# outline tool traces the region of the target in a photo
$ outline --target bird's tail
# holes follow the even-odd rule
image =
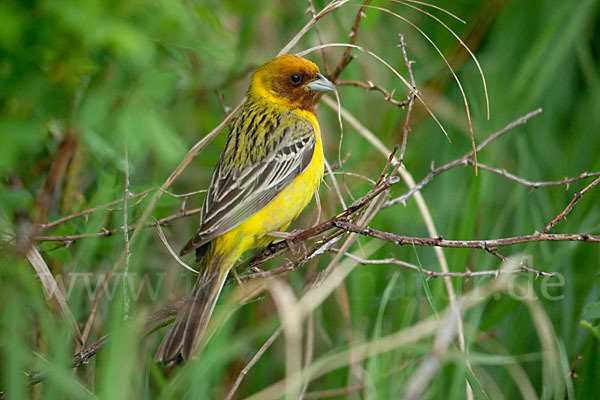
[[[186,362],[197,346],[207,326],[219,295],[230,268],[225,259],[216,255],[208,260],[200,274],[191,293],[184,304],[180,309],[173,325],[161,343],[155,356],[155,361],[166,364]]]

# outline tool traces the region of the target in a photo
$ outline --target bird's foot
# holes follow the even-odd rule
[[[297,256],[301,253],[293,241],[296,237],[298,233],[303,231],[299,229],[295,229],[290,232],[276,231],[272,231],[267,234],[273,237],[280,238],[286,241],[286,243],[293,257],[298,258]],[[308,251],[304,242],[300,242],[305,255]]]

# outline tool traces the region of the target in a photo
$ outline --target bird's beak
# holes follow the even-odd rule
[[[325,92],[332,91],[336,90],[336,86],[327,79],[322,75],[320,73],[316,73],[317,79],[310,82],[305,86],[314,91]]]

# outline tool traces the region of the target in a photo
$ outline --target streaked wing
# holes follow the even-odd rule
[[[180,252],[184,254],[206,244],[218,236],[236,227],[267,205],[271,201],[300,174],[306,169],[312,159],[315,145],[314,130],[310,122],[293,114],[283,117],[272,114],[251,116],[250,110],[245,110],[234,126],[216,168],[203,205],[200,226],[196,234]],[[269,151],[256,151],[267,146]]]

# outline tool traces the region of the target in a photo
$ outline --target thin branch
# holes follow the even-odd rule
[[[327,76],[329,76],[330,72],[327,55],[324,49],[321,52],[321,54],[323,61],[324,70]],[[308,0],[309,9],[306,11],[311,13],[312,18],[316,18],[317,14],[312,0]],[[315,31],[320,44],[324,44],[319,26],[316,22],[315,24]]]
[[[546,233],[553,227],[562,219],[566,218],[567,214],[572,210],[575,205],[581,198],[586,192],[595,186],[600,182],[600,177],[599,177],[587,186],[582,190],[574,195],[574,197],[564,210],[551,221],[542,231],[542,233]]]
[[[394,234],[367,227],[362,227],[342,219],[338,219],[333,222],[335,226],[346,231],[356,233],[364,236],[377,238],[400,245],[411,244],[409,245],[442,247],[455,248],[473,248],[482,249],[487,251],[489,248],[535,242],[577,241],[582,242],[600,242],[600,235],[582,234],[551,234],[538,232],[528,235],[517,236],[497,239],[479,240],[447,240],[440,237],[436,238],[418,237],[414,237]]]
[[[44,224],[40,224],[40,228],[43,230],[51,228],[73,219],[81,217],[86,217],[91,214],[95,212],[118,204],[123,202],[125,199],[121,198],[108,203],[103,205],[98,206],[72,214]],[[131,200],[146,196],[147,194],[156,189],[147,189],[137,194],[131,194],[128,198]]]
[[[544,276],[553,277],[556,275],[553,273],[548,273],[528,267],[524,263],[520,262],[516,262],[503,255],[499,253],[497,249],[493,247],[486,247],[485,250],[490,254],[500,259],[502,262],[515,264],[521,268],[521,270],[533,273],[537,276]]]
[[[473,248],[483,250],[506,262],[515,262],[499,253],[495,247],[507,246],[535,242],[557,242],[570,241],[596,243],[600,243],[600,235],[580,234],[550,234],[537,232],[529,235],[483,240],[446,240],[441,237],[433,238],[405,236],[381,231],[368,227],[361,227],[348,221],[346,217],[337,217],[308,230],[300,232],[293,238],[273,244],[277,251],[275,255],[271,254],[267,255],[265,260],[260,260],[251,264],[252,268],[282,253],[287,249],[287,242],[300,243],[316,236],[324,230],[331,229],[331,224],[341,229],[318,243],[299,259],[290,261],[276,268],[265,271],[258,271],[240,276],[242,281],[266,278],[282,274],[291,271],[311,258],[326,251],[338,252],[331,247],[344,232],[351,232],[401,245],[412,245],[434,247],[461,248]],[[522,270],[468,271],[459,273],[449,272],[437,272],[423,269],[425,275],[429,277],[469,277],[489,275],[497,275],[503,273],[528,271],[540,276],[554,277],[555,273],[550,273],[528,267],[522,263],[516,263]],[[353,256],[351,257],[362,264],[381,264],[388,263],[402,266],[416,271],[420,270],[418,266],[390,258],[382,260],[363,260]]]
[[[307,23],[288,43],[281,49],[278,55],[287,54],[310,29],[312,27],[322,18],[328,14],[346,4],[350,0],[341,0],[337,1],[332,1],[328,4]]]
[[[596,172],[585,172],[573,177],[557,181],[531,181],[515,175],[503,169],[494,168],[484,164],[478,163],[478,167],[483,170],[497,174],[514,181],[525,186],[535,189],[542,187],[565,185],[567,190],[570,183],[592,177],[596,177],[600,176],[600,171]],[[472,159],[468,159],[466,162],[470,165],[474,164]]]
[[[113,236],[115,234],[124,230],[123,226],[118,228],[110,229],[102,228],[101,232],[69,235],[45,235],[38,236],[34,239],[37,241],[59,241],[68,243],[87,238],[97,238]],[[167,224],[175,220],[198,214],[201,212],[201,208],[196,208],[194,209],[180,212],[149,223],[144,224],[145,227],[151,227],[159,225],[162,226]],[[128,226],[128,231],[132,231],[136,229],[139,224]]]
[[[333,175],[341,175],[354,177],[359,178],[371,184],[375,184],[375,181],[368,177],[357,173],[352,172],[340,171],[333,171]],[[325,172],[324,176],[328,176],[330,174]]]
[[[90,208],[43,224],[39,224],[39,228],[42,230],[53,228],[61,224],[80,217],[86,217],[95,212],[100,210],[107,209],[120,203],[124,202],[124,198],[121,198],[102,205]],[[131,200],[140,199],[130,206],[131,207],[137,206],[150,192],[157,190],[161,190],[163,193],[176,198],[187,198],[193,195],[207,192],[205,189],[182,194],[178,194],[172,193],[166,190],[162,190],[159,188],[149,188],[137,194],[130,193],[128,199]]]
[[[417,265],[406,262],[392,257],[383,259],[365,259],[348,252],[347,251],[344,255],[356,261],[362,265],[397,265],[419,273],[422,271],[427,278],[450,277],[470,278],[484,276],[491,276],[496,277],[501,274],[518,274],[523,271],[516,269],[486,270],[478,271],[467,270],[463,272],[440,272],[422,268]],[[328,250],[334,254],[340,251],[334,247]]]
[[[262,356],[275,341],[278,338],[282,331],[282,327],[279,327],[269,338],[261,347],[244,368],[240,372],[228,394],[224,400],[231,400],[235,394],[240,385],[242,381],[249,371],[258,361]]]
[[[393,98],[394,91],[390,92],[381,86],[373,83],[372,81],[365,82],[353,80],[336,80],[335,82],[336,86],[351,86],[363,88],[364,90],[371,91],[377,91],[383,94],[384,100],[388,102],[401,108],[403,108],[409,104],[409,100],[398,100]]]
[[[349,44],[354,45],[358,37],[358,33],[360,24],[362,18],[366,16],[365,11],[371,0],[366,0],[361,7],[355,17],[354,23],[352,27],[349,35],[350,39]],[[352,47],[348,46],[345,50],[337,66],[332,75],[328,76],[332,81],[336,81],[342,71],[348,64],[352,59],[351,53]]]
[[[75,354],[72,359],[73,367],[77,367],[88,364],[91,358],[97,354],[108,342],[110,338],[109,334],[101,337],[96,341],[90,345]]]
[[[408,134],[410,130],[410,118],[412,114],[412,110],[417,91],[414,77],[413,72],[411,67],[411,63],[408,58],[406,51],[406,45],[404,39],[404,37],[401,33],[399,36],[399,43],[398,47],[400,47],[404,61],[406,67],[409,75],[409,80],[412,86],[412,90],[409,95],[408,109],[407,110],[405,121],[403,125],[403,132],[400,151],[399,158],[399,163],[403,163],[406,147],[407,142]]]
[[[404,203],[417,192],[421,190],[426,185],[432,181],[436,176],[453,168],[459,165],[467,163],[473,154],[472,150],[461,157],[438,168],[430,170],[430,173],[405,194],[389,201],[384,205],[384,209],[399,203]],[[491,135],[483,141],[477,146],[476,150],[480,151],[492,142],[518,126],[525,124],[528,120],[541,113],[542,109],[538,108],[515,121],[507,125],[502,129]]]

